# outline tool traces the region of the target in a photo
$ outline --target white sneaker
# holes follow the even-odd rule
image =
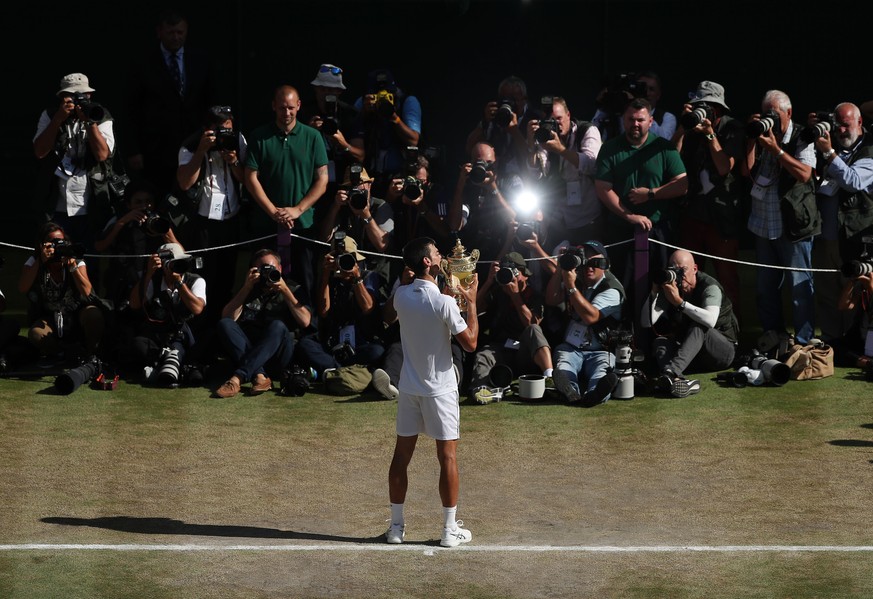
[[[391,400],[396,399],[399,393],[398,389],[393,385],[391,384],[389,375],[382,369],[376,368],[372,374],[372,385],[375,390],[386,399]]]
[[[463,524],[463,521],[457,520],[455,529],[444,528],[442,537],[440,543],[441,546],[446,547],[455,547],[463,543],[469,542],[472,538],[472,534],[470,530],[462,528]]]
[[[387,544],[401,544],[405,536],[405,524],[401,523],[399,524],[391,523],[385,534]]]

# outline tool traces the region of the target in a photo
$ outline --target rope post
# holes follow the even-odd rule
[[[634,292],[632,322],[639,322],[642,309],[649,291],[648,285],[649,275],[649,233],[636,225],[634,232]],[[645,330],[639,330],[634,332],[637,342],[637,348],[641,348],[644,352],[648,351],[647,339],[649,336]]]

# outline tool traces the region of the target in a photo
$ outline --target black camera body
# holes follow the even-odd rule
[[[52,239],[52,245],[55,250],[51,260],[58,260],[62,258],[72,257],[77,258],[82,258],[85,253],[85,246],[80,243],[73,243],[66,239]]]
[[[469,180],[475,184],[480,185],[488,178],[488,174],[492,166],[488,161],[482,160],[475,160],[471,167],[471,170],[468,176]]]
[[[519,224],[516,230],[516,238],[520,241],[525,241],[533,239],[538,230],[538,223],[534,222],[524,222]]]
[[[514,101],[511,99],[502,98],[497,101],[498,108],[494,117],[494,120],[500,127],[505,128],[511,123],[514,112]]]
[[[105,117],[105,109],[100,105],[91,101],[85,93],[79,92],[71,95],[73,103],[80,108],[82,112],[89,121],[101,122]]]
[[[599,107],[605,112],[612,115],[617,115],[623,112],[631,98],[647,98],[648,86],[644,81],[639,80],[635,74],[631,73],[621,73],[608,80],[605,91],[599,102]]]
[[[658,285],[662,285],[674,283],[678,286],[681,284],[685,276],[685,268],[683,267],[670,266],[659,271],[654,271],[652,274],[652,281]]]
[[[259,267],[260,280],[265,284],[273,285],[278,283],[281,279],[282,276],[280,271],[276,267],[271,264],[261,264]]]
[[[799,135],[800,140],[806,143],[812,143],[816,140],[825,136],[835,128],[835,114],[824,111],[816,111],[815,118],[817,122],[802,129]]]
[[[362,210],[366,209],[369,203],[368,190],[354,188],[349,190],[348,195],[348,202],[351,207],[357,210]]]
[[[552,118],[540,120],[538,129],[534,133],[535,140],[539,143],[545,143],[551,139],[552,132],[560,133],[559,125],[556,120]]]
[[[170,221],[154,211],[146,211],[146,219],[140,225],[147,235],[154,237],[161,237],[169,232],[171,225]]]
[[[221,127],[213,129],[213,132],[216,138],[216,149],[220,151],[239,151],[239,139],[237,134],[233,128]]]
[[[565,249],[565,251],[559,255],[557,260],[560,268],[566,271],[571,271],[585,265],[587,261],[584,250],[581,246],[572,246]]]
[[[283,374],[282,384],[280,390],[280,395],[300,397],[304,395],[310,388],[310,373],[308,369],[298,365],[291,365]]]
[[[692,105],[692,111],[681,114],[680,121],[684,129],[689,130],[693,129],[699,125],[705,120],[709,120],[713,124],[715,120],[715,115],[713,107],[709,104],[705,102],[699,102]]]
[[[337,95],[330,95],[326,95],[324,100],[325,106],[325,113],[322,117],[321,131],[327,135],[335,135],[339,130],[339,125],[337,117]]]
[[[403,195],[411,200],[415,200],[422,196],[424,186],[423,182],[413,176],[407,176],[404,180],[402,191]]]
[[[332,353],[336,361],[342,364],[350,363],[355,355],[355,350],[348,342],[344,342],[336,345],[332,348]]]
[[[773,129],[774,135],[781,133],[781,120],[779,114],[774,110],[769,110],[761,116],[760,120],[754,120],[748,123],[746,130],[747,137],[756,138]]]
[[[517,268],[509,266],[501,266],[495,276],[496,281],[501,285],[508,285],[520,274]]]

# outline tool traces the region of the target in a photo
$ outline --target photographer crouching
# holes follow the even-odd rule
[[[734,359],[739,326],[730,301],[719,282],[711,276],[699,271],[692,254],[684,250],[677,250],[671,255],[668,268],[653,274],[652,290],[642,308],[641,323],[643,327],[654,329],[657,336],[653,343],[653,351],[660,373],[657,382],[659,389],[676,397],[684,397],[700,392],[699,380],[688,379],[683,375],[693,367],[703,371],[717,370],[730,367]]]
[[[215,391],[216,397],[227,398],[235,396],[244,382],[251,381],[250,395],[256,395],[272,389],[272,381],[267,370],[282,374],[291,362],[295,345],[294,332],[308,327],[311,319],[311,311],[307,301],[301,301],[292,288],[296,286],[282,278],[282,265],[278,254],[272,249],[261,249],[254,254],[244,283],[235,296],[224,306],[221,319],[218,323],[218,338],[231,359],[234,367],[233,375]],[[306,291],[298,289],[298,294]]]

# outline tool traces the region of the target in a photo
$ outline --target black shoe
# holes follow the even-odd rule
[[[585,393],[581,400],[580,404],[584,407],[592,407],[604,403],[606,399],[614,390],[618,383],[619,379],[617,375],[613,372],[607,372],[597,383],[594,389]]]
[[[582,397],[569,380],[564,372],[560,370],[554,369],[552,373],[552,379],[556,389],[564,398],[568,403],[573,404],[581,401]]]
[[[674,382],[679,376],[669,368],[665,368],[655,382],[655,386],[657,390],[668,394],[672,392]]]

